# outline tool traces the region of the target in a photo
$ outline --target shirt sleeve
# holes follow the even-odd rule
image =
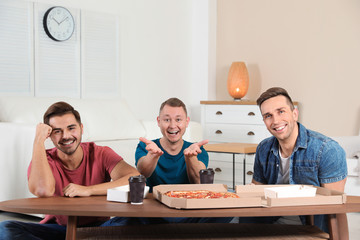
[[[345,152],[341,146],[335,141],[331,140],[325,144],[319,166],[319,175],[320,183],[331,183],[341,181],[347,177],[347,169],[346,156]]]
[[[110,174],[115,166],[121,161],[124,159],[115,152],[115,151],[108,147],[103,147],[102,157],[103,159],[106,171]]]

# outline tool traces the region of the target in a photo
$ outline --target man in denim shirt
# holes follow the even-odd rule
[[[298,111],[294,106],[292,101],[286,90],[281,88],[270,88],[260,96],[257,100],[265,124],[268,130],[273,136],[264,140],[258,145],[255,158],[254,169],[254,173],[252,183],[257,184],[308,184],[327,188],[343,192],[347,176],[347,169],[345,153],[338,143],[331,139],[319,133],[306,129],[302,124],[298,123]],[[328,232],[326,215],[318,215],[314,217],[315,225],[324,231]],[[345,230],[340,232],[347,232],[347,219],[345,214],[338,215],[338,227]],[[341,239],[347,239],[349,236],[341,236]],[[301,216],[301,220],[304,224],[305,219]]]

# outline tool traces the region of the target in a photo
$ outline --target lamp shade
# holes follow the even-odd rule
[[[231,65],[228,76],[227,85],[229,94],[236,100],[239,100],[245,96],[248,90],[249,84],[249,79],[248,72],[246,66],[244,62],[233,62]]]

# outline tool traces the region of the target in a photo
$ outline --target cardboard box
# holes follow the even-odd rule
[[[318,187],[310,185],[302,185],[305,186],[312,187],[316,188],[316,195],[313,197],[289,197],[285,198],[269,197],[265,200],[265,188],[282,187],[289,187],[290,185],[238,185],[236,188],[236,192],[239,196],[244,197],[260,197],[263,199],[262,203],[264,207],[287,206],[315,205],[338,204],[342,204],[346,202],[346,195],[342,192],[337,191],[328,189],[322,187]],[[292,185],[290,186],[299,186],[297,185]]]
[[[317,189],[315,187],[306,185],[291,185],[287,186],[280,186],[274,187],[264,188],[265,199],[269,198],[267,197],[274,198],[279,198],[300,197],[315,197]]]
[[[130,194],[129,185],[126,185],[122,186],[110,189],[107,190],[107,199],[108,201],[125,202],[130,202]],[[146,197],[149,191],[149,187],[147,186],[145,186],[144,193],[144,198]]]
[[[158,185],[153,188],[153,196],[158,200],[169,207],[173,208],[182,209],[196,209],[219,208],[228,208],[251,207],[256,207],[261,206],[261,196],[251,197],[230,198],[210,199],[191,199],[177,198],[169,197],[163,194],[169,191],[178,191],[201,190],[208,190],[220,192],[227,192],[227,186],[222,184],[184,184],[172,185]]]

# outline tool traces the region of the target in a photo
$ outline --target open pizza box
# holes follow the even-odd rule
[[[158,185],[153,188],[153,196],[158,200],[169,207],[173,208],[182,209],[196,209],[219,208],[228,208],[251,207],[256,207],[261,206],[261,196],[255,196],[235,198],[229,198],[207,199],[192,199],[178,198],[170,197],[163,194],[169,191],[189,191],[208,190],[218,192],[227,192],[227,186],[222,184],[180,184],[172,185]]]
[[[331,190],[326,188],[309,185],[236,185],[236,193],[241,197],[261,197],[263,206],[267,207],[284,206],[316,205],[337,204],[342,204],[346,202],[346,195],[342,192]]]

